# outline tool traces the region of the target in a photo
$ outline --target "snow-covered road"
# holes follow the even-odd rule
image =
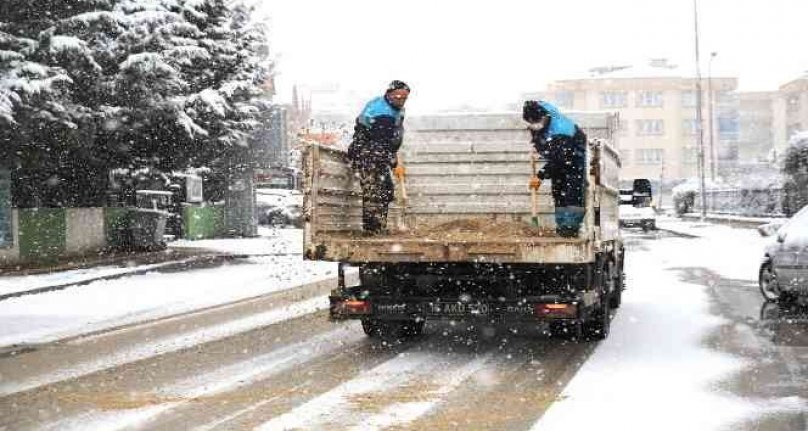
[[[378,429],[597,429],[641,430],[804,429],[808,398],[808,343],[792,336],[787,347],[770,338],[772,325],[755,312],[761,303],[754,283],[764,240],[752,230],[670,220],[659,222],[663,228],[694,234],[702,238],[684,238],[665,233],[627,232],[627,288],[608,339],[599,343],[571,343],[484,326],[429,324],[422,338],[392,345],[364,337],[357,323],[328,323],[324,309],[333,264],[303,262],[296,258],[256,257],[247,262],[210,269],[135,277],[64,291],[0,302],[1,339],[33,344],[106,327],[95,336],[35,345],[30,350],[0,357],[0,429]],[[773,317],[777,329],[789,334],[807,329],[805,321],[790,316],[788,321]],[[240,298],[244,301],[198,313],[187,311]],[[162,315],[185,311],[172,319],[155,319],[149,310],[161,310]],[[313,281],[301,289],[292,286]],[[194,302],[201,295],[208,303]],[[153,320],[138,324],[147,315]]]

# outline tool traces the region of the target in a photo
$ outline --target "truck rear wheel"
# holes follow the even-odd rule
[[[620,307],[622,302],[622,294],[624,287],[624,275],[622,265],[612,263],[609,267],[610,282],[609,291],[608,300],[610,308],[615,309]]]
[[[375,319],[366,318],[361,320],[362,328],[365,334],[371,337],[379,336],[380,328],[380,322]]]
[[[571,321],[555,321],[550,323],[550,333],[552,338],[564,340],[576,341],[582,339],[583,335],[583,324],[578,320],[573,320]]]
[[[611,319],[609,302],[604,300],[588,320],[584,322],[583,329],[583,335],[586,340],[595,341],[607,338],[610,330]]]
[[[370,318],[362,319],[362,327],[365,334],[371,337],[390,338],[403,338],[417,336],[422,334],[425,324],[425,320],[386,321]]]

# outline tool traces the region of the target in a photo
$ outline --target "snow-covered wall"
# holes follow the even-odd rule
[[[43,261],[54,261],[65,257],[85,255],[101,252],[114,244],[114,238],[108,230],[104,208],[40,208],[38,209],[13,209],[12,214],[12,224],[13,244],[12,248],[0,248],[0,268],[12,266],[16,264]]]
[[[102,249],[107,245],[104,220],[104,208],[72,208],[66,210],[66,223],[65,250],[67,254],[77,254],[95,251]]]

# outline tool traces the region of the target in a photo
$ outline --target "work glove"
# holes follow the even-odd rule
[[[541,182],[540,177],[539,179],[538,175],[533,175],[535,176],[531,176],[531,178],[529,182],[529,189],[533,190],[537,190],[540,188]]]
[[[393,171],[394,176],[400,181],[403,181],[406,172],[404,167],[403,164],[397,164]]]

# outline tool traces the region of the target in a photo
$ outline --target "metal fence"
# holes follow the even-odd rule
[[[783,188],[734,189],[718,189],[706,191],[706,212],[711,213],[755,217],[775,217],[784,216],[783,205]],[[701,212],[701,198],[700,193],[696,192],[694,198],[692,212]]]

